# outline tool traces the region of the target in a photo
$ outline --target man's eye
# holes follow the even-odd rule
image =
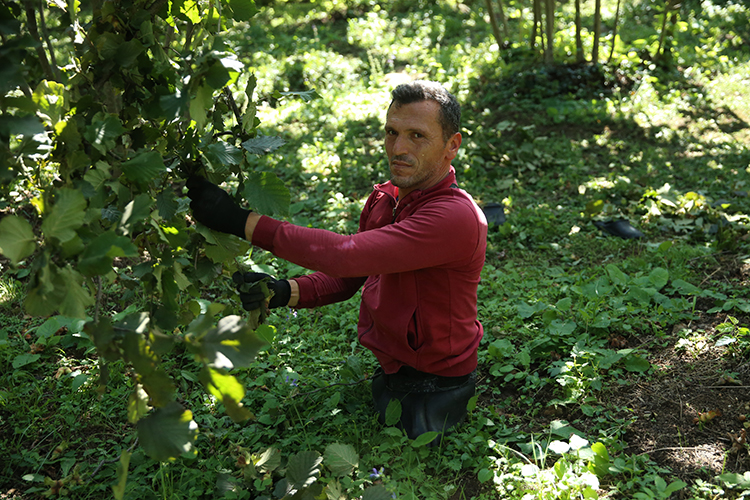
[[[414,137],[416,138],[420,138],[425,137],[420,133],[414,133]]]

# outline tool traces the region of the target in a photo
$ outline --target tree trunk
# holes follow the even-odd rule
[[[498,11],[500,19],[501,24],[503,29],[503,34],[506,39],[509,35],[509,28],[506,15],[505,16],[503,2],[502,0],[498,0]]]
[[[654,55],[653,54],[653,59],[657,60],[663,56],[665,41],[667,30],[667,23],[669,16],[670,11],[673,9],[673,5],[675,0],[666,0],[664,14],[659,39],[658,46]]]
[[[541,15],[540,8],[540,0],[533,0],[533,17],[532,30],[530,40],[530,48],[533,52],[536,46],[537,33],[537,29],[540,24],[540,19]]]
[[[580,63],[585,61],[585,55],[583,51],[582,37],[581,32],[582,32],[581,9],[581,0],[575,0],[575,8],[576,48],[576,61]]]
[[[545,63],[550,64],[554,63],[554,24],[555,0],[545,0],[545,7],[546,33],[547,41],[544,56]]]
[[[503,45],[503,37],[500,31],[494,12],[492,4],[492,0],[486,0],[486,6],[492,29],[493,35],[495,39],[499,49],[501,49]]]
[[[620,0],[617,1],[615,20],[614,21],[612,45],[610,53],[607,61],[607,65],[611,63],[615,49],[617,33],[617,29],[619,21],[620,4],[621,4]]]
[[[599,64],[599,44],[601,28],[601,0],[596,0],[595,4],[594,25],[594,36],[592,52],[592,64]]]

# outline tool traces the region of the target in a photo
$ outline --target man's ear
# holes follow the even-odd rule
[[[462,142],[462,136],[460,132],[457,132],[447,141],[446,146],[446,156],[449,160],[453,160],[456,156]]]

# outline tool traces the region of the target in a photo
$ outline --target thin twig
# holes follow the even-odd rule
[[[98,472],[105,463],[114,463],[120,460],[120,457],[116,457],[118,458],[108,460],[103,458],[99,463],[95,470],[92,473],[90,477],[93,478]],[[138,439],[136,436],[136,439],[128,450],[127,450],[130,454],[138,443]]]

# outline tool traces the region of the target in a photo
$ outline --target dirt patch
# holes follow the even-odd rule
[[[745,422],[750,414],[750,362],[739,356],[734,356],[715,346],[715,342],[703,342],[699,334],[694,342],[676,343],[660,351],[651,353],[650,359],[657,372],[656,376],[634,381],[611,392],[609,402],[617,407],[626,408],[636,419],[624,437],[628,445],[624,452],[631,454],[646,454],[660,465],[667,467],[679,478],[689,483],[698,478],[708,480],[721,473],[732,472],[743,473],[750,468],[750,455],[745,444],[746,436]]]

